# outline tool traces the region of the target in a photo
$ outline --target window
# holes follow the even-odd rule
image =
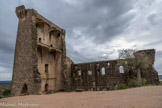
[[[57,37],[60,37],[60,33],[59,34],[58,32]]]
[[[52,33],[50,31],[49,35],[49,39],[51,42],[51,37]]]
[[[125,60],[125,64],[128,64],[127,60],[126,62]]]
[[[105,68],[103,66],[101,70],[103,76],[104,74],[105,76]]]
[[[73,67],[76,69],[79,67],[76,65]]]
[[[96,64],[96,65],[99,70],[99,63]]]
[[[51,46],[52,47],[53,47],[52,43]]]
[[[119,68],[120,73],[124,73],[124,68],[125,67],[121,66]]]
[[[41,38],[39,38],[39,42],[41,43]]]
[[[81,70],[79,70],[78,73],[79,76],[81,76]]]
[[[78,76],[81,76],[81,70],[78,70]]]
[[[48,64],[45,64],[45,73],[48,73]]]
[[[92,71],[88,70],[88,75],[92,75]]]
[[[110,63],[108,61],[107,65],[110,66]]]

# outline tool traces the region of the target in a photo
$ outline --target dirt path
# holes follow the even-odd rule
[[[0,99],[0,108],[22,108],[26,108],[30,106],[33,108],[162,108],[162,86],[153,86],[151,87],[145,87],[129,89],[124,90],[110,91],[94,91],[82,92],[58,93],[47,95],[36,95],[22,96]],[[8,104],[12,104],[12,106],[4,106],[2,105],[10,105]]]

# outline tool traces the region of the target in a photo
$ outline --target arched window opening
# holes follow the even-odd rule
[[[52,43],[51,46],[52,47],[53,47]]]
[[[119,68],[120,73],[124,73],[124,68],[125,67],[121,66]]]
[[[41,43],[41,38],[39,38],[39,42]]]
[[[81,76],[81,70],[78,70],[78,76]]]
[[[101,70],[103,76],[104,74],[105,76],[105,68],[103,66]]]

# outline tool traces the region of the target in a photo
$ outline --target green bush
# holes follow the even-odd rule
[[[133,79],[128,79],[128,86],[131,87],[139,87],[140,85],[137,79],[138,78],[131,78]]]
[[[125,84],[120,83],[122,84],[117,85],[117,89],[119,90],[123,89],[127,89],[129,87]]]
[[[142,85],[146,85],[147,80],[144,78],[142,78]]]
[[[9,89],[5,89],[2,94],[4,96],[10,96],[11,90]]]

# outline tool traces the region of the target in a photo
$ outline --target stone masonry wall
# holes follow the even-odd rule
[[[74,64],[72,64],[72,84],[73,90],[77,89],[94,90],[107,90],[116,89],[114,88],[118,83],[119,85],[120,79],[120,75],[116,60],[112,60],[114,61],[104,61],[88,63]]]
[[[40,74],[38,73],[37,64],[37,41],[36,28],[34,24],[34,19],[31,18],[35,16],[35,15],[34,11],[31,9],[26,10],[24,6],[21,6],[16,8],[16,12],[18,19],[19,17],[19,22],[17,36],[15,52],[14,65],[12,81],[12,88],[11,95],[14,96],[20,95],[24,93],[24,92],[28,94],[39,94],[40,88]]]
[[[145,78],[147,82],[147,84],[159,84],[159,81],[158,74],[154,68],[153,66],[155,58],[155,50],[153,49],[149,50],[146,50],[138,51],[134,54],[135,56],[136,57],[129,60],[125,59],[114,60],[106,61],[101,61],[88,63],[72,64],[72,90],[78,89],[91,90],[109,90],[116,89],[117,85],[121,83],[128,84],[128,80],[131,78],[137,78],[137,74],[136,71],[133,71],[135,65],[132,64],[136,62],[136,60],[140,60],[139,55],[141,56],[142,54],[142,58],[147,58],[145,62],[147,65],[140,65],[140,70],[141,78]],[[123,74],[122,71],[120,69],[121,65],[123,68]],[[104,71],[105,69],[105,73]]]

